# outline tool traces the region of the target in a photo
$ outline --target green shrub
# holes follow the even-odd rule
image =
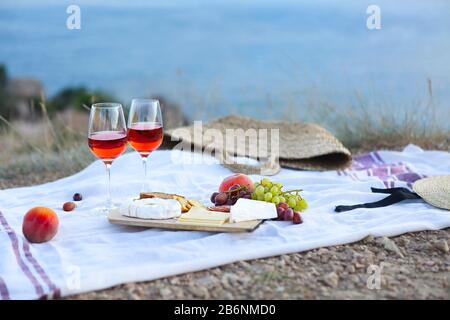
[[[7,119],[13,118],[16,114],[16,110],[12,107],[13,105],[11,97],[7,94],[6,89],[7,82],[8,80],[8,76],[6,67],[2,64],[0,64],[0,115],[1,115]]]
[[[72,88],[68,87],[61,90],[53,97],[47,102],[48,111],[52,114],[56,112],[71,108],[78,110],[82,110],[84,109],[83,105],[90,107],[92,103],[99,102],[104,102],[115,101],[115,98],[108,94],[102,91],[96,90],[92,91],[84,87],[78,87]]]

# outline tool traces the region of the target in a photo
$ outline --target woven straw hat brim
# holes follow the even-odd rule
[[[294,122],[265,121],[232,115],[202,125],[204,130],[211,128],[218,129],[221,133],[225,135],[226,129],[255,129],[256,131],[260,129],[279,129],[279,140],[280,144],[279,157],[279,162],[282,167],[298,169],[319,170],[326,170],[343,169],[351,165],[351,153],[341,142],[325,129],[317,125],[304,123]],[[182,128],[189,134],[181,135],[179,128],[167,131],[166,135],[170,138],[180,139],[195,146],[197,142],[193,140],[194,132],[194,125]],[[249,156],[249,142],[242,145],[236,145],[232,149],[227,146],[215,146],[216,150],[220,147],[224,148],[224,151],[232,155],[239,156]],[[213,140],[204,137],[201,148],[214,146]],[[258,136],[258,145],[268,145],[269,136],[266,138]]]
[[[421,197],[427,202],[432,205],[439,208],[450,210],[450,176],[433,176],[416,181],[413,185],[413,190]]]

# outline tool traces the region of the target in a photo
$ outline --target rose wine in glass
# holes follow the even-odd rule
[[[127,137],[126,133],[120,132],[98,132],[92,134],[88,139],[89,146],[94,154],[106,164],[112,164],[112,161],[121,154],[125,150],[127,142]]]
[[[163,138],[163,124],[159,101],[154,99],[133,99],[130,110],[128,121],[128,142],[141,156],[143,162],[144,172],[144,178],[142,186],[142,192],[148,191],[147,180],[147,159],[150,153],[158,148],[162,144]]]
[[[159,123],[147,123],[136,123],[132,125],[132,127],[128,128],[129,144],[143,157],[147,157],[152,151],[156,149],[161,145],[163,138],[163,126]]]
[[[106,205],[101,211],[108,212],[114,207],[111,196],[110,179],[110,170],[113,160],[122,154],[126,148],[127,144],[127,134],[125,121],[123,111],[121,104],[115,103],[98,103],[92,105],[90,114],[89,125],[88,144],[93,154],[105,163],[108,175],[107,192],[107,198]]]

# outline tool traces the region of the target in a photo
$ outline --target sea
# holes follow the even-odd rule
[[[445,125],[450,123],[450,4],[448,0],[349,1],[325,0],[290,1],[286,0],[257,0],[133,1],[0,0],[0,64],[5,64],[11,77],[33,78],[41,80],[49,97],[66,87],[81,86],[110,92],[126,105],[132,98],[159,95],[177,104],[190,118],[209,118],[234,113],[260,118],[280,118],[303,119],[309,117],[312,109],[325,107],[332,112],[362,107],[375,114],[382,108],[401,117],[406,109],[410,112],[432,106],[437,109],[437,118]],[[73,4],[79,9],[79,29],[68,28],[67,21],[74,17]]]

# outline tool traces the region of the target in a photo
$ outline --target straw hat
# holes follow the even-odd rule
[[[413,185],[413,190],[422,198],[427,202],[432,205],[439,208],[450,210],[450,176],[435,176],[417,180]]]
[[[275,170],[272,174],[277,173],[277,166],[297,169],[320,170],[330,170],[343,169],[351,165],[351,152],[343,146],[341,142],[323,128],[315,124],[292,122],[265,121],[231,115],[202,125],[203,135],[201,141],[194,141],[194,125],[170,130],[165,133],[169,140],[176,141],[181,140],[202,150],[209,148],[222,152],[226,157],[241,156],[255,158],[251,155],[249,140],[237,141],[231,146],[225,143],[217,145],[204,131],[210,128],[218,129],[225,138],[226,129],[255,129],[258,133],[260,129],[267,129],[269,134],[265,136],[258,135],[257,140],[258,146],[264,145],[269,146],[268,154],[275,154],[270,148],[271,142],[270,129],[279,129],[279,165],[270,158],[260,166]],[[234,164],[232,165],[224,165],[234,171],[253,174],[259,168],[243,164]]]

